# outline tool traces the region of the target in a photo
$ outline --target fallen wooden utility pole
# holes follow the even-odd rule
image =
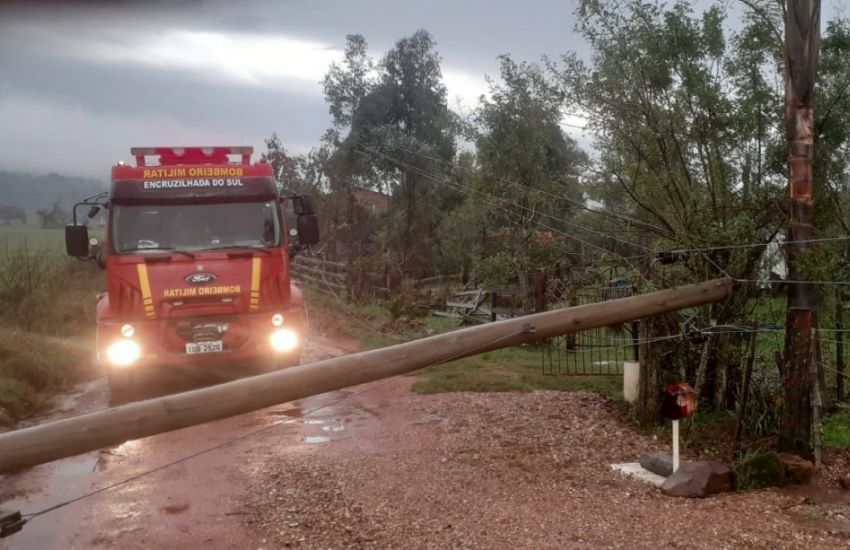
[[[24,429],[0,435],[0,474],[140,438],[216,420],[323,393],[410,372],[428,366],[497,349],[546,339],[558,335],[582,331],[723,300],[730,295],[735,285],[731,279],[720,279],[621,299],[551,311],[459,330],[384,348],[340,357],[192,391],[152,399]]]

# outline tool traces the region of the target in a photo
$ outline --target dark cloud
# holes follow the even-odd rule
[[[377,53],[387,50],[398,39],[422,27],[430,31],[438,42],[450,95],[461,94],[468,102],[484,89],[483,75],[498,75],[497,55],[508,53],[520,60],[533,60],[574,50],[586,53],[583,43],[572,31],[576,0],[437,0],[414,2],[394,0],[245,0],[0,2],[0,169],[50,170],[103,177],[110,163],[123,156],[130,145],[241,142],[261,147],[263,138],[276,130],[290,150],[304,152],[317,142],[330,122],[318,82],[331,58],[343,48],[346,33],[363,33]],[[709,0],[699,0],[697,6],[709,5]]]

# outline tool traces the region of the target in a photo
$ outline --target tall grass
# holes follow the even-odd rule
[[[31,414],[47,402],[52,392],[92,372],[92,358],[96,294],[105,288],[105,276],[95,265],[66,258],[58,253],[56,242],[50,242],[41,234],[42,242],[33,246],[24,234],[0,236],[0,425]],[[58,242],[62,233],[57,231],[53,233]]]

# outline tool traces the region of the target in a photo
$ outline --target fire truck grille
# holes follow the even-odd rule
[[[228,331],[230,327],[229,322],[203,322],[181,321],[176,324],[175,329],[175,333],[183,340],[189,342],[196,342],[221,340]]]

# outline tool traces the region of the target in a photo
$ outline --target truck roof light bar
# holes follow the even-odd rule
[[[210,147],[132,147],[130,151],[135,158],[137,166],[141,167],[146,166],[146,156],[159,156],[159,165],[192,164],[224,164],[229,162],[228,155],[241,155],[241,164],[250,164],[250,159],[253,152],[253,146],[214,146]]]

